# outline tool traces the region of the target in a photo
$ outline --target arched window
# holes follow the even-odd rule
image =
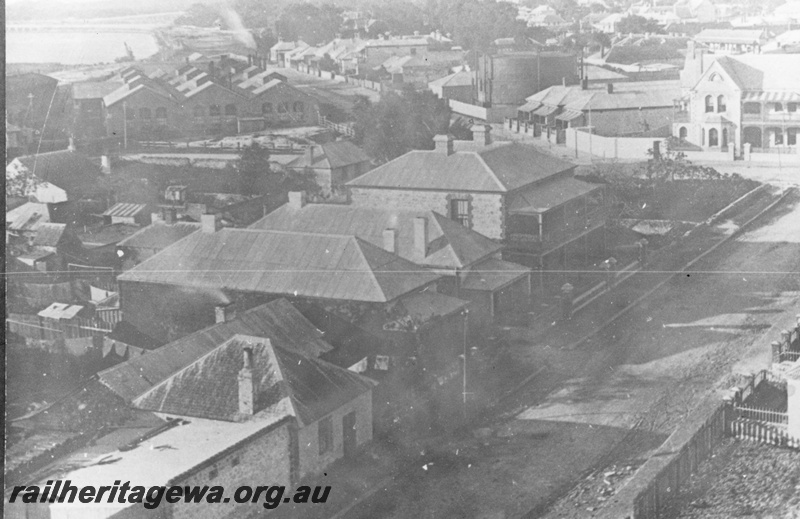
[[[262,114],[269,114],[273,112],[273,107],[272,103],[268,102],[264,102],[266,103],[262,103]]]
[[[721,113],[726,111],[726,103],[725,98],[723,95],[719,95],[717,99],[717,112]]]
[[[211,105],[209,108],[209,115],[212,116],[220,116],[221,114],[221,109],[219,105]]]
[[[714,100],[713,96],[709,95],[705,97],[705,111],[706,113],[715,111],[714,110]]]
[[[198,105],[193,108],[193,116],[196,118],[201,118],[205,115],[203,106]]]
[[[293,103],[293,111],[296,112],[303,112],[304,110],[304,106],[303,102],[298,101]]]
[[[167,109],[164,107],[158,107],[156,110],[156,119],[163,120],[165,121],[167,118]]]
[[[715,147],[719,145],[719,143],[718,130],[713,128],[709,130],[708,135],[708,143],[709,147]]]
[[[152,116],[150,108],[144,107],[139,109],[140,118],[148,120],[152,118]]]
[[[687,128],[685,127],[680,127],[679,132],[679,137],[681,140],[685,140],[687,138],[688,132]]]
[[[227,104],[225,107],[225,115],[228,116],[236,116],[237,114],[237,108],[235,104]]]

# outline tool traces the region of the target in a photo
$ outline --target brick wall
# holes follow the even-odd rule
[[[377,208],[390,207],[415,210],[432,210],[444,215],[449,215],[448,198],[471,198],[471,228],[475,231],[493,239],[503,239],[505,235],[505,211],[503,195],[485,193],[466,193],[443,191],[424,191],[392,189],[375,189],[354,187],[350,189],[352,205]]]
[[[333,448],[325,454],[319,455],[319,420],[300,429],[298,435],[299,463],[299,478],[310,476],[320,472],[331,463],[344,456],[343,433],[343,417],[352,411],[356,411],[356,442],[359,446],[372,440],[372,392],[370,391],[347,403],[329,415],[332,419],[333,429]]]
[[[205,467],[200,471],[174,483],[182,486],[187,485],[211,486],[218,485],[225,487],[227,497],[231,497],[237,487],[245,485],[252,486],[286,486],[288,492],[295,482],[292,476],[292,453],[294,448],[291,428],[295,427],[290,423],[285,423],[248,443],[241,448]],[[245,510],[259,509],[263,512],[263,494],[259,503],[253,504],[222,503],[212,505],[179,503],[171,506],[171,516],[175,519],[210,519],[243,517]],[[212,471],[216,471],[216,476],[212,478]]]

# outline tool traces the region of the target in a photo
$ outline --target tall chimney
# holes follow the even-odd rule
[[[396,229],[388,228],[383,231],[383,248],[387,251],[393,253],[397,253],[397,233]]]
[[[293,209],[302,209],[306,204],[306,196],[305,192],[301,191],[288,192],[289,206]]]
[[[218,231],[221,227],[220,222],[216,214],[202,214],[201,217],[201,231],[204,233],[214,233]]]
[[[613,83],[607,83],[607,93],[609,94],[613,94]]]
[[[449,156],[454,153],[453,139],[454,140],[452,135],[443,135],[442,134],[434,136],[435,150],[439,152],[443,153]]]
[[[413,236],[414,252],[413,256],[416,262],[421,262],[427,257],[428,233],[427,217],[415,217],[413,221],[414,237]]]
[[[470,128],[473,134],[473,141],[482,145],[486,146],[491,144],[491,125],[476,124]]]
[[[252,346],[248,345],[243,348],[243,368],[239,371],[238,378],[238,393],[239,413],[246,415],[254,415],[255,391],[253,380],[253,351]]]

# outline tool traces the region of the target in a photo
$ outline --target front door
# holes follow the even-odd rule
[[[343,417],[342,421],[343,435],[343,448],[345,457],[351,457],[355,452],[357,447],[356,424],[356,414],[354,410]]]

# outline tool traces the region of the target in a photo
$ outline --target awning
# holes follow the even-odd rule
[[[579,117],[583,114],[577,111],[570,110],[566,110],[554,118],[562,121],[570,121]]]
[[[544,117],[549,115],[553,113],[557,110],[557,107],[553,106],[542,106],[534,111],[533,114],[535,115]]]
[[[540,102],[536,101],[529,101],[526,103],[517,110],[519,111],[528,113],[533,111],[543,105]]]
[[[535,187],[526,192],[518,194],[512,201],[509,208],[510,214],[534,214],[543,213],[577,198],[602,189],[604,185],[590,183],[569,177],[547,183],[540,187]]]
[[[750,92],[743,95],[743,101],[772,102],[800,102],[800,93],[783,91],[784,92]]]

